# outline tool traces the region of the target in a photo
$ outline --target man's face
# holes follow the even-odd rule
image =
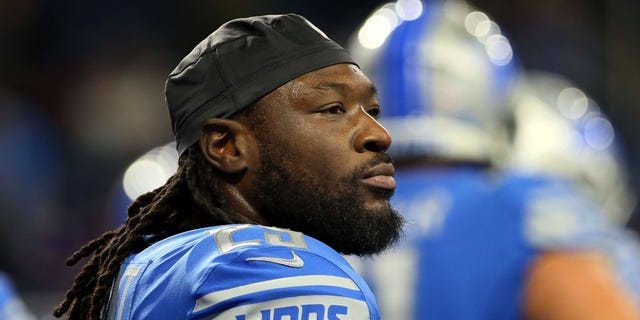
[[[263,98],[258,105],[262,118],[258,125],[254,126],[259,143],[260,164],[255,172],[256,209],[270,224],[303,232],[324,242],[338,251],[347,254],[372,254],[380,251],[394,242],[399,236],[403,220],[391,207],[389,201],[395,187],[392,164],[385,152],[391,142],[388,132],[374,119],[380,111],[374,87],[356,66],[345,64],[338,64],[309,73],[290,82]]]

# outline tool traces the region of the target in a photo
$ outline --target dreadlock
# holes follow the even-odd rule
[[[65,263],[69,266],[73,266],[80,260],[93,255],[74,279],[72,286],[66,293],[64,298],[53,310],[54,317],[61,317],[67,313],[67,319],[99,319],[107,302],[112,283],[119,273],[120,266],[124,259],[130,255],[141,251],[151,245],[147,237],[154,236],[159,240],[184,231],[207,226],[235,223],[245,223],[249,222],[246,218],[228,213],[220,209],[223,203],[223,199],[214,188],[215,169],[207,162],[197,143],[188,149],[180,158],[178,170],[164,185],[137,198],[129,207],[127,211],[128,218],[124,224],[115,230],[106,232],[98,238],[89,242],[71,256]]]

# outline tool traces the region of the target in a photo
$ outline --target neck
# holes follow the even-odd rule
[[[246,222],[262,225],[268,225],[267,221],[262,216],[247,199],[243,193],[235,186],[227,185],[222,188],[223,192],[223,197],[225,200],[222,209],[227,212],[244,217]]]

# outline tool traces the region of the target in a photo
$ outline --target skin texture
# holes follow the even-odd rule
[[[582,253],[551,252],[541,255],[532,267],[528,280],[528,285],[525,297],[524,312],[528,320],[594,320],[598,319],[625,320],[635,320],[640,319],[640,313],[635,309],[623,288],[617,281],[606,260],[602,257],[593,253]]]
[[[366,76],[353,64],[337,64],[311,72],[293,80],[272,92],[258,101],[255,114],[238,116],[232,120],[211,119],[206,123],[201,136],[201,147],[209,162],[226,176],[218,185],[227,200],[225,210],[233,210],[258,223],[294,229],[314,237],[345,254],[373,254],[392,244],[399,236],[403,220],[391,207],[389,201],[395,187],[392,162],[385,152],[392,142],[389,134],[375,119],[380,109],[375,89]]]

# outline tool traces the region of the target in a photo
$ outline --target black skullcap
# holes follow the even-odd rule
[[[168,77],[165,92],[178,151],[181,155],[187,147],[199,140],[200,132],[205,120],[214,117],[226,119],[282,85],[306,73],[338,63],[348,63],[355,64],[349,53],[303,17],[295,14],[285,14],[251,17],[232,20],[224,24],[195,47],[178,65]]]

